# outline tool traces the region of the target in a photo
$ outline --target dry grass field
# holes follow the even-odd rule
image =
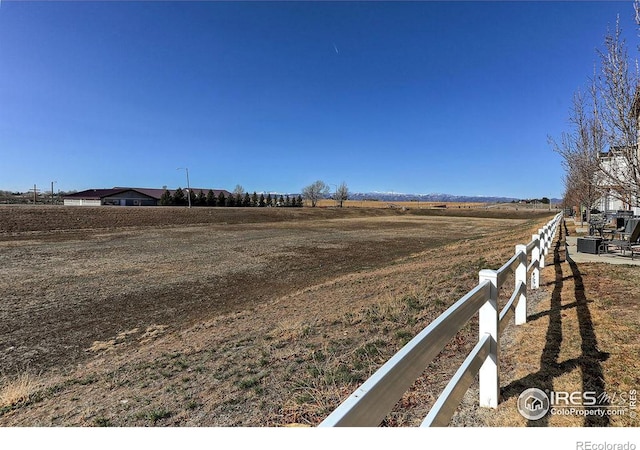
[[[637,266],[599,263],[576,263],[566,258],[564,239],[568,233],[576,235],[575,227],[568,220],[554,245],[545,288],[550,294],[539,298],[529,308],[528,323],[516,330],[509,351],[503,353],[502,401],[496,412],[483,412],[487,426],[530,427],[638,427],[640,423],[637,396],[640,385],[640,291],[640,271]],[[602,411],[610,411],[606,415],[548,414],[541,419],[528,421],[519,414],[515,414],[518,396],[526,389],[531,387],[554,392],[595,392]],[[563,412],[566,402],[559,402]],[[587,409],[577,406],[576,410],[583,411]]]
[[[471,202],[437,202],[415,201],[394,202],[390,201],[364,200],[347,200],[343,202],[343,208],[383,208],[428,209],[436,208],[441,209],[457,209],[480,208],[486,207],[487,203]],[[323,199],[318,202],[318,207],[336,207],[336,201],[331,199]]]
[[[515,244],[529,242],[531,234],[549,219],[549,212],[484,210],[448,211],[378,209],[272,208],[250,209],[0,207],[0,368],[0,426],[281,426],[293,423],[315,425],[406,342],[477,283],[478,269],[499,267],[513,252]],[[388,426],[416,426],[476,340],[477,330],[473,320],[426,370],[383,423]],[[482,425],[485,417],[470,404],[463,404],[453,421],[453,425]],[[554,277],[552,266],[542,276]]]

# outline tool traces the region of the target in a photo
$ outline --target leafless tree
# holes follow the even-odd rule
[[[596,80],[594,108],[594,113],[601,122],[609,149],[599,158],[600,184],[613,196],[633,206],[640,206],[640,164],[638,150],[638,117],[640,113],[640,102],[637,71],[632,70],[625,41],[623,37],[618,18],[614,32],[608,31],[605,37],[604,48],[598,51],[600,63],[600,73]],[[633,6],[637,8],[637,1]]]
[[[566,171],[565,184],[568,193],[589,211],[603,195],[614,197],[632,206],[640,206],[640,168],[638,144],[638,118],[640,114],[640,92],[638,88],[638,72],[632,70],[625,41],[623,37],[618,16],[614,31],[608,30],[602,48],[597,51],[599,63],[595,70],[588,92],[588,97],[579,92],[575,94],[570,118],[571,132],[563,134],[560,145],[551,140],[553,148],[562,156]],[[640,28],[640,0],[634,0],[637,24]],[[591,107],[587,108],[587,98]]]
[[[349,191],[347,186],[345,182],[342,182],[337,188],[336,193],[335,191],[334,199],[339,203],[339,207],[343,207],[343,202],[347,200],[349,196]]]
[[[604,130],[597,114],[597,101],[592,87],[591,96],[594,114],[588,114],[585,95],[579,91],[574,94],[572,110],[569,119],[571,131],[562,134],[561,142],[557,143],[553,138],[549,138],[549,142],[554,150],[562,156],[565,170],[565,195],[570,195],[571,199],[576,202],[578,206],[586,207],[588,220],[590,211],[601,197],[602,193],[600,178],[600,156],[605,146]]]
[[[234,189],[233,193],[234,197],[235,195],[236,203],[239,207],[242,202],[245,192],[245,189],[239,184],[237,184]]]
[[[570,165],[565,175],[565,183],[566,193],[575,204],[584,208],[587,221],[590,221],[590,212],[596,205],[602,194],[602,191],[599,185],[593,181],[594,172],[591,163],[582,160],[582,154],[577,157],[581,161],[576,161]],[[581,215],[581,221],[583,216]]]
[[[318,180],[310,185],[303,188],[302,193],[303,198],[311,202],[311,207],[316,207],[318,201],[329,193],[329,186],[321,180]]]

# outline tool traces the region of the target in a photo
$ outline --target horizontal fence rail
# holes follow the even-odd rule
[[[524,282],[520,282],[517,289],[514,292],[505,306],[501,311],[499,317],[499,334],[501,334],[504,330],[508,324],[510,319],[514,316],[516,310],[516,306],[519,299],[521,295],[526,295],[526,286]]]
[[[497,270],[482,269],[479,273],[479,283],[438,317],[403,347],[320,423],[319,427],[370,426],[379,426],[403,395],[423,372],[428,365],[471,318],[478,314],[479,320],[479,341],[467,356],[432,407],[420,426],[447,426],[466,392],[479,373],[479,402],[482,407],[497,407],[500,384],[499,379],[499,337],[513,316],[517,325],[526,323],[527,276],[532,289],[539,288],[539,270],[544,267],[544,258],[548,253],[562,216],[560,212],[534,235],[528,245],[517,245],[513,256]],[[500,312],[497,307],[498,290],[513,273],[515,280],[514,291],[507,303]]]
[[[491,335],[485,334],[479,341],[456,372],[422,423],[421,427],[440,426],[447,426],[457,407],[466,392],[475,379],[475,375],[483,364],[490,353],[491,345]]]

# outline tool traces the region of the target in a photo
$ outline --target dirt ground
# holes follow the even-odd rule
[[[26,374],[30,379],[27,395],[20,401],[0,406],[0,426],[72,425],[77,426],[279,426],[292,423],[315,425],[369,375],[421,329],[476,283],[478,270],[500,266],[512,254],[515,244],[528,242],[532,233],[549,219],[549,212],[465,210],[460,212],[334,209],[57,208],[0,207],[0,366],[5,387]],[[470,324],[407,394],[385,424],[391,426],[416,425],[454,366],[473,345],[475,328]]]

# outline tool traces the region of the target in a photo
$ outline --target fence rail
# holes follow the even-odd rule
[[[402,396],[446,345],[475,314],[479,313],[479,340],[454,375],[432,407],[420,426],[447,426],[464,395],[479,373],[479,402],[482,407],[497,408],[500,384],[499,369],[499,337],[513,316],[517,325],[526,323],[527,281],[529,276],[532,290],[539,288],[539,270],[544,267],[544,258],[548,253],[563,213],[559,213],[534,235],[528,245],[517,245],[513,256],[497,270],[482,269],[479,273],[479,283],[445,311],[394,355],[320,423],[319,427],[358,426],[378,426]],[[511,274],[515,275],[514,291],[504,308],[498,312],[498,291]]]

